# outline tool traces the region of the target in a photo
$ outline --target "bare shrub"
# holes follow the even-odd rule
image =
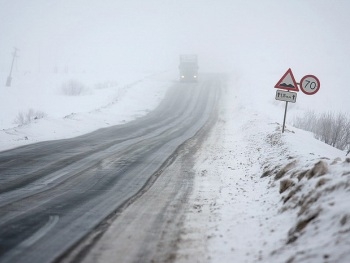
[[[308,110],[302,117],[296,117],[294,121],[294,125],[295,127],[303,129],[307,131],[315,132],[316,130],[318,119],[318,118],[315,112],[313,111]]]
[[[86,89],[85,85],[78,81],[73,79],[63,83],[61,87],[61,90],[64,95],[71,96],[78,96],[82,94],[82,93],[86,91]]]
[[[14,121],[14,123],[20,126],[25,125],[30,123],[34,120],[41,119],[47,116],[46,115],[44,112],[40,111],[35,111],[34,109],[30,109],[26,112],[19,112]]]
[[[348,125],[349,121],[348,116],[344,113],[339,113],[335,116],[332,127],[331,141],[331,145],[337,148],[341,149],[345,149],[346,145],[346,139],[344,142],[344,138],[348,137],[348,130],[349,126]]]
[[[294,125],[298,128],[313,132],[315,137],[316,138],[328,144],[341,150],[346,150],[350,151],[350,119],[349,114],[340,112],[336,114],[331,112],[328,112],[317,115],[314,111],[309,111],[304,114],[304,116],[295,118]]]

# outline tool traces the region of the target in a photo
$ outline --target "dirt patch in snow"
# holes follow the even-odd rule
[[[275,261],[282,260],[290,263],[297,262],[349,262],[350,258],[350,253],[348,249],[350,244],[350,240],[349,236],[350,232],[349,212],[350,206],[350,166],[348,160],[339,158],[332,160],[326,157],[314,158],[308,161],[305,155],[293,157],[293,160],[285,165],[276,158],[272,161],[280,164],[271,167],[271,159],[267,160],[265,164],[265,172],[263,172],[262,177],[271,177],[274,179],[269,182],[271,187],[279,186],[279,192],[281,196],[282,203],[280,207],[280,213],[290,214],[293,218],[294,223],[288,227],[286,242],[270,254]],[[267,135],[267,141],[271,141],[271,137],[278,137],[278,135]],[[272,146],[281,146],[281,144],[272,144]],[[311,156],[315,155],[310,153]]]

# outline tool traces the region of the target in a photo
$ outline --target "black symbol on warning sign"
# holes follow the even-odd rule
[[[289,84],[284,83],[280,84],[280,86],[285,87],[289,87],[294,88],[294,85],[290,84]]]

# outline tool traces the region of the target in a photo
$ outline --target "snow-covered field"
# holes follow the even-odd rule
[[[281,134],[281,123],[283,118],[284,102],[274,102],[274,90],[271,86],[271,100],[252,99],[253,86],[245,86],[247,75],[243,72],[232,72],[225,84],[223,100],[218,121],[197,157],[195,186],[186,216],[185,224],[179,245],[177,262],[348,262],[350,258],[349,248],[350,216],[350,158],[346,159],[345,153],[314,139],[312,134],[292,127],[287,120],[287,127],[285,133]],[[175,79],[176,72],[168,72],[153,74],[141,74],[136,78],[131,77],[122,82],[111,81],[99,82],[85,80],[84,89],[78,96],[66,95],[62,90],[67,81],[66,77],[47,79],[41,82],[32,77],[23,76],[11,89],[3,87],[1,100],[7,111],[1,120],[3,126],[0,134],[1,150],[39,141],[73,137],[96,129],[126,122],[146,114],[158,105],[168,88]],[[32,109],[32,113],[43,112],[42,116],[25,124],[14,123],[21,111],[25,113]],[[301,113],[300,108],[291,107],[289,115]],[[39,101],[34,94],[39,91],[43,94]],[[75,76],[76,81],[81,82],[82,76]]]
[[[143,72],[128,72],[111,79],[92,78],[86,74],[54,74],[43,76],[35,74],[16,74],[11,87],[0,86],[1,93],[0,100],[1,109],[0,128],[0,150],[11,148],[22,145],[47,140],[69,138],[93,131],[97,129],[123,123],[144,115],[156,107],[173,79],[169,73],[158,74]],[[0,79],[5,83],[5,75]]]

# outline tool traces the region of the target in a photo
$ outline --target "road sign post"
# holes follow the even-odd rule
[[[285,125],[286,117],[287,113],[288,101],[286,101],[285,106],[284,119],[283,120],[282,133],[284,133]]]
[[[282,133],[284,133],[288,104],[288,102],[292,102],[295,103],[296,101],[297,96],[295,92],[289,92],[292,91],[299,91],[299,89],[291,69],[289,68],[285,74],[284,74],[274,87],[280,90],[277,90],[275,99],[278,100],[285,101],[285,109],[283,123],[282,129]],[[283,91],[286,90],[288,91]]]
[[[283,118],[282,134],[283,133],[284,133],[286,119],[288,103],[289,102],[295,103],[296,102],[297,94],[298,93],[286,91],[281,90],[277,90],[275,99],[278,100],[287,102],[285,104],[284,120]]]
[[[284,133],[288,104],[288,102],[296,103],[297,93],[289,91],[294,91],[299,92],[298,84],[302,92],[308,95],[313,95],[319,90],[320,86],[320,82],[316,76],[310,75],[305,76],[301,79],[300,84],[296,83],[294,76],[290,68],[289,68],[285,74],[284,74],[274,87],[277,88],[275,99],[286,102],[285,107],[283,123],[282,129],[282,133]]]

